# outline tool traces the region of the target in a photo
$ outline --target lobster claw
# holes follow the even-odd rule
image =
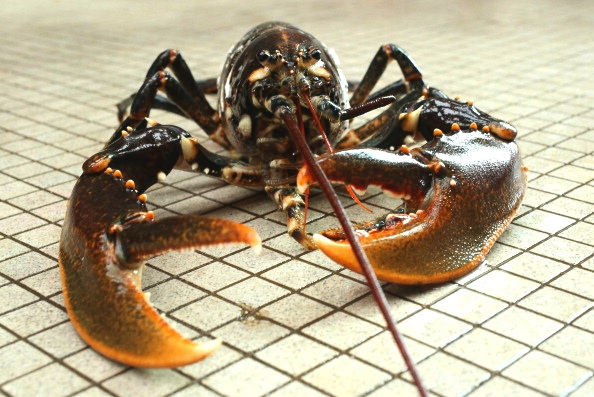
[[[511,221],[522,200],[526,185],[525,174],[515,142],[504,140],[487,132],[473,130],[445,135],[441,133],[420,149],[402,148],[398,153],[374,149],[356,149],[336,152],[319,159],[319,163],[331,181],[350,185],[356,191],[364,191],[371,185],[379,186],[386,195],[403,199],[405,212],[388,214],[370,222],[356,226],[361,243],[379,279],[400,284],[423,284],[444,282],[464,275],[484,261],[486,254]],[[314,236],[315,243],[331,259],[357,272],[361,271],[350,246],[341,230],[326,230]],[[298,188],[303,191],[315,181],[305,166],[298,175]]]
[[[211,354],[221,343],[220,339],[198,344],[186,338],[168,324],[151,304],[141,289],[141,278],[144,262],[152,257],[173,250],[192,249],[228,243],[247,243],[259,251],[261,240],[257,233],[249,227],[235,222],[196,215],[180,216],[156,220],[145,204],[146,196],[142,192],[156,180],[159,173],[167,174],[183,152],[181,135],[177,129],[165,126],[136,132],[140,148],[147,158],[154,159],[138,165],[128,159],[135,153],[127,150],[120,156],[116,149],[127,144],[124,140],[118,141],[104,151],[92,157],[73,190],[65,217],[60,241],[59,260],[66,309],[75,328],[83,340],[100,353],[123,364],[139,367],[174,367],[193,363]],[[123,168],[116,170],[107,168],[108,163]],[[163,139],[170,132],[171,140]]]

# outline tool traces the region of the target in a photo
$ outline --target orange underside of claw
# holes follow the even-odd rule
[[[420,270],[428,270],[424,274],[422,271],[412,272],[404,266],[399,266],[398,263],[392,263],[391,268],[378,267],[372,262],[376,276],[383,281],[399,284],[415,285],[420,284],[432,284],[446,282],[460,277],[470,272],[482,263],[483,259],[477,257],[477,259],[455,269],[448,269],[444,271],[431,272],[429,267]],[[345,240],[335,241],[327,238],[319,234],[314,234],[313,240],[321,251],[331,259],[345,267],[362,275],[362,271],[349,243]]]
[[[111,359],[129,366],[151,368],[171,368],[190,364],[202,360],[217,350],[222,342],[221,338],[201,343],[197,343],[183,336],[164,321],[139,290],[132,292],[137,305],[134,318],[129,318],[123,313],[122,323],[126,325],[138,323],[139,327],[137,331],[140,338],[146,342],[142,351],[136,349],[128,350],[118,345],[111,345],[108,341],[97,338],[79,321],[79,317],[71,304],[68,288],[64,288],[64,296],[67,310],[73,325],[82,339],[98,352]],[[141,325],[147,323],[152,325],[148,330]],[[122,324],[113,324],[114,328],[122,327]]]

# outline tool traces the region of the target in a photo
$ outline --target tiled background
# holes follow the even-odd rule
[[[120,366],[94,353],[76,336],[64,310],[56,257],[65,204],[84,159],[99,149],[116,126],[114,104],[139,86],[147,67],[163,48],[181,48],[197,77],[216,76],[229,46],[256,23],[273,18],[293,22],[322,39],[340,54],[347,77],[359,79],[380,44],[395,41],[407,49],[423,68],[427,81],[454,95],[474,99],[478,107],[513,122],[520,130],[519,142],[529,170],[529,189],[520,214],[489,255],[489,263],[456,282],[430,287],[384,286],[390,302],[429,391],[435,396],[594,396],[594,258],[594,128],[594,4],[590,1],[501,1],[407,2],[403,1],[187,2],[50,1],[4,0],[0,14],[0,261],[0,396],[228,396],[415,395],[410,379],[361,278],[329,262],[318,254],[305,252],[286,236],[283,219],[263,193],[225,185],[209,178],[178,172],[148,193],[159,215],[196,211],[247,222],[263,234],[265,253],[255,258],[250,250],[237,247],[167,255],[150,261],[144,280],[154,303],[177,326],[191,336],[219,336],[226,340],[219,352],[204,362],[173,370],[138,370]],[[312,230],[328,223],[328,205],[320,198],[312,202]],[[201,137],[200,129],[184,120],[154,111],[157,120],[180,124]],[[362,214],[350,201],[344,201],[355,219]],[[380,195],[369,200],[373,206],[387,205]],[[400,75],[392,66],[387,82]]]

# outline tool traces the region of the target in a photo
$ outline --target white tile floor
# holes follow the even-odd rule
[[[306,253],[286,235],[283,219],[263,193],[225,185],[208,177],[176,172],[148,193],[158,217],[173,213],[198,212],[238,220],[257,228],[264,240],[263,255],[256,257],[240,246],[164,255],[150,261],[143,281],[155,304],[177,328],[194,338],[223,337],[226,343],[214,356],[202,362],[172,370],[140,370],[122,366],[98,355],[77,337],[65,312],[57,264],[57,246],[66,203],[84,160],[99,149],[116,126],[115,103],[137,89],[150,63],[161,50],[172,47],[181,49],[197,77],[216,76],[228,48],[256,23],[272,19],[286,20],[306,29],[336,49],[351,80],[360,78],[380,43],[396,42],[406,48],[423,69],[427,81],[451,94],[473,99],[478,107],[512,122],[520,129],[519,141],[529,173],[529,189],[518,217],[488,255],[489,263],[455,282],[431,287],[384,286],[389,302],[429,391],[434,396],[594,396],[594,118],[594,5],[589,1],[408,2],[400,1],[336,2],[238,2],[234,1],[169,3],[153,0],[141,3],[7,0],[2,5],[0,51],[3,75],[0,81],[0,396],[322,396],[368,396],[417,395],[409,376],[361,277],[343,269],[316,252]],[[319,196],[312,199],[310,215],[312,231],[329,224],[329,205]],[[159,121],[179,124],[198,136],[203,133],[192,122],[154,111]],[[368,204],[381,209],[389,204],[381,194],[368,198]],[[363,213],[348,201],[348,214],[358,220]],[[399,75],[394,69],[384,81]]]

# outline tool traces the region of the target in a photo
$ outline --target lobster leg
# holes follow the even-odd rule
[[[401,48],[394,44],[387,44],[380,47],[369,66],[364,76],[351,97],[350,102],[351,106],[355,106],[362,103],[368,98],[371,91],[381,77],[390,61],[395,60],[398,64],[404,76],[405,81],[411,86],[406,92],[414,90],[420,91],[424,86],[420,69],[405,51]]]
[[[277,204],[278,208],[286,214],[288,234],[306,249],[313,250],[317,248],[310,235],[306,234],[305,225],[306,221],[305,210],[306,206],[302,195],[293,187],[266,188],[268,194],[273,200]]]
[[[188,117],[177,105],[167,98],[162,96],[156,95],[152,107],[154,109],[161,109],[184,117]],[[208,79],[204,79],[196,80],[195,84],[197,85],[199,91],[206,95],[211,94],[216,94],[218,90],[216,78],[210,78]],[[135,92],[128,97],[121,101],[116,106],[118,111],[117,112],[119,123],[123,122],[128,113],[128,109],[132,104],[136,94]]]
[[[83,169],[93,173],[105,168],[106,164],[113,168],[112,162],[124,161],[127,169],[133,170],[138,179],[137,185],[147,188],[158,181],[162,181],[167,173],[159,171],[155,174],[143,171],[147,162],[152,163],[161,161],[160,156],[168,153],[165,145],[159,150],[150,151],[144,150],[147,146],[154,145],[158,146],[163,139],[178,139],[184,161],[177,161],[177,156],[168,156],[166,161],[176,161],[178,162],[168,166],[187,171],[200,173],[219,178],[229,183],[244,186],[261,186],[262,182],[260,167],[250,165],[244,162],[211,152],[198,143],[197,139],[179,127],[168,125],[155,124],[152,128],[134,130],[129,133],[120,134],[120,138],[100,152],[89,158],[83,165]]]
[[[170,100],[157,99],[158,107],[164,107],[171,112],[174,104],[185,116],[193,120],[216,142],[228,150],[232,148],[224,134],[219,119],[218,112],[212,108],[208,102],[202,89],[205,88],[209,92],[213,91],[212,80],[205,80],[200,84],[196,81],[181,54],[174,50],[166,50],[157,57],[149,69],[145,80],[131,101],[129,116],[123,121],[108,143],[112,142],[119,137],[119,132],[128,128],[136,128],[149,115],[150,111],[155,105],[155,100],[158,90],[163,90]],[[118,117],[122,119],[131,97],[118,104]],[[168,68],[172,70],[176,77],[175,79],[164,70]]]
[[[350,100],[351,106],[358,106],[366,100],[371,100],[386,95],[394,95],[397,99],[390,107],[377,116],[361,126],[351,130],[346,134],[337,145],[337,149],[346,149],[360,145],[370,137],[374,137],[373,147],[380,147],[393,150],[401,145],[404,141],[405,134],[400,131],[400,135],[391,131],[391,127],[405,104],[411,103],[423,95],[439,95],[437,90],[430,90],[426,89],[420,69],[404,50],[393,44],[387,44],[380,47],[368,68],[362,80],[353,93]],[[371,92],[386,69],[389,62],[393,60],[397,62],[404,76],[404,80],[399,80],[370,95]]]
[[[158,126],[146,130],[136,131],[129,136],[119,139],[84,164],[84,172],[74,187],[64,222],[59,249],[59,261],[66,307],[73,324],[80,336],[94,349],[108,357],[128,365],[143,367],[173,367],[195,362],[211,354],[220,344],[220,340],[198,344],[182,336],[163,320],[141,291],[141,276],[144,261],[155,255],[172,250],[198,248],[209,245],[236,242],[246,243],[256,248],[261,244],[259,236],[251,228],[234,222],[193,215],[156,220],[146,208],[144,191],[159,179],[159,175],[168,174],[175,164],[183,161],[196,151],[186,132],[176,127]],[[138,156],[144,160],[139,165]]]

